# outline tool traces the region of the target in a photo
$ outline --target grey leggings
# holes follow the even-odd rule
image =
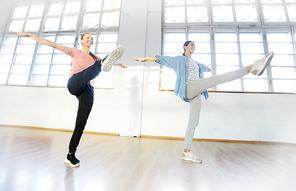
[[[185,144],[184,149],[191,149],[191,146],[195,131],[196,128],[199,122],[199,119],[201,107],[201,93],[212,87],[216,86],[223,83],[229,82],[242,77],[248,74],[248,72],[246,68],[242,68],[237,70],[220,75],[210,76],[212,77],[200,79],[194,81],[188,82],[187,87],[186,93],[186,97],[188,98],[190,104],[190,108],[189,119],[187,129],[185,135]]]

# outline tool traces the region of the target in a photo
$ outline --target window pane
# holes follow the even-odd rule
[[[232,7],[230,6],[216,6],[212,7],[213,9],[213,17],[215,22],[231,22],[235,21],[233,19],[233,14]]]
[[[47,81],[48,77],[47,75],[32,75],[31,82],[32,85],[45,86],[47,85]]]
[[[1,54],[13,54],[14,53],[15,45],[3,45],[1,49]]]
[[[178,5],[183,4],[186,2],[183,0],[165,0],[165,4],[168,5]]]
[[[0,55],[0,63],[3,63],[10,64],[12,60],[13,55]]]
[[[120,8],[121,0],[105,0],[104,3],[104,10],[111,9],[119,9]]]
[[[50,66],[48,65],[35,65],[33,70],[33,74],[48,74],[49,72],[49,70]]]
[[[295,66],[294,63],[294,59],[293,55],[277,55],[275,56],[274,56],[271,62],[271,65],[274,66]]]
[[[8,75],[6,75],[0,74],[0,84],[5,85],[6,84],[7,78]]]
[[[38,52],[39,53],[52,53],[53,52],[53,48],[46,45],[39,45]]]
[[[108,13],[103,13],[102,18],[102,26],[118,26],[119,24],[119,12],[106,12]]]
[[[199,63],[202,63],[209,66],[211,65],[211,55],[209,54],[192,54],[192,58]],[[205,72],[204,74],[206,74]]]
[[[77,26],[77,24],[78,16],[64,16],[62,21],[61,30],[75,30]]]
[[[101,9],[102,4],[102,0],[87,0],[86,5],[85,11],[87,12],[90,11],[100,11]]]
[[[21,37],[20,42],[20,44],[25,44],[30,45],[28,44],[32,45],[36,45],[36,41],[34,39],[26,37]]]
[[[239,22],[258,22],[257,10],[256,9],[255,5],[251,6],[235,6],[236,14],[238,23]]]
[[[45,22],[44,32],[45,31],[58,31],[60,22],[60,18],[47,18]]]
[[[275,93],[276,92],[281,92],[296,93],[296,80],[273,80],[273,85]]]
[[[8,74],[10,69],[10,65],[6,65],[0,64],[0,74]]]
[[[232,0],[212,0],[212,4],[217,4],[228,3],[232,3]]]
[[[261,3],[282,3],[282,1],[280,0],[261,0]]]
[[[16,55],[15,63],[20,64],[31,64],[32,62],[33,55]]]
[[[51,61],[55,64],[70,64],[71,62],[71,57],[67,55],[63,54],[55,54],[53,57],[53,61]]]
[[[287,32],[281,32],[283,33],[279,32],[280,33],[273,32],[268,32],[267,35],[267,41],[270,42],[291,42],[291,35]]]
[[[235,43],[216,43],[216,53],[238,53],[238,51],[237,44]]]
[[[43,12],[44,8],[44,5],[40,4],[35,4],[37,5],[32,5],[29,12],[29,17],[42,17]]]
[[[31,20],[27,20],[25,28],[25,31],[32,32],[39,31],[40,24],[41,20],[39,19],[29,19]]]
[[[83,27],[88,28],[98,28],[99,26],[100,17],[100,13],[88,13],[90,14],[85,14],[83,20]]]
[[[33,54],[35,49],[35,45],[18,45],[17,48],[16,52],[18,53],[25,54]]]
[[[295,68],[281,67],[273,67],[271,68],[272,70],[272,76],[273,78],[290,79],[296,79],[296,75]]]
[[[164,41],[167,42],[182,42],[184,43],[186,38],[185,37],[185,33],[181,32],[181,33],[170,32],[166,32],[165,34]]]
[[[207,7],[188,7],[187,10],[187,22],[208,22],[208,18]]]
[[[195,43],[195,53],[210,53],[211,51],[210,43]]]
[[[274,51],[275,54],[293,54],[293,48],[292,43],[269,43],[268,46],[269,51]]]
[[[36,58],[35,63],[42,64],[49,64],[51,61],[51,55],[37,55]]]
[[[217,66],[217,74],[224,74],[235,70],[239,69],[239,66]]]
[[[240,42],[262,42],[262,36],[260,32],[242,32],[239,34]]]
[[[73,14],[77,13],[75,14],[79,13],[80,7],[80,1],[68,1],[66,4],[65,11],[64,9],[64,14]]]
[[[264,18],[266,22],[286,22],[286,18],[285,13],[283,7],[284,6],[264,6],[266,5],[262,6]]]
[[[54,42],[55,42],[55,35],[43,35],[42,37],[46,39],[47,40]]]
[[[53,65],[51,69],[51,72],[49,73],[54,74],[61,74],[68,75],[70,71],[70,65]]]
[[[63,2],[60,2],[56,3],[50,3],[47,15],[50,16],[61,15],[62,13],[64,3]]]
[[[11,74],[29,74],[30,70],[30,65],[14,65],[11,72],[13,73]]]
[[[267,80],[261,79],[245,79],[243,80],[244,86],[244,91],[253,92],[268,92],[268,84]]]
[[[253,3],[256,1],[254,0],[234,0],[234,3]]]
[[[22,31],[23,26],[24,22],[24,20],[12,20],[12,21],[9,27],[9,30],[17,32]]]
[[[260,54],[256,55],[242,55],[241,60],[242,58],[242,64],[243,66],[247,66],[253,64],[254,62],[255,61],[264,57],[264,54]],[[273,60],[275,58],[274,56]],[[273,62],[272,60],[271,64]]]
[[[239,65],[239,59],[238,55],[232,54],[217,54],[216,57],[216,65]]]
[[[183,7],[180,7],[176,8],[166,8],[165,11],[165,22],[168,23],[185,23],[185,8]]]
[[[97,49],[97,53],[108,53],[112,51],[116,46],[116,43],[98,43]]]
[[[263,43],[241,43],[241,51],[243,54],[254,53],[264,53],[264,50]]]
[[[118,34],[100,34],[99,37],[98,42],[117,42],[118,38]]]
[[[17,38],[17,36],[13,36],[7,35],[4,40],[4,44],[14,44],[12,45],[16,44],[18,36]]]
[[[184,50],[183,49],[183,43],[165,43],[164,46],[164,52],[167,53],[179,53],[180,55],[183,54]]]
[[[295,22],[296,20],[296,5],[287,5],[287,7],[289,18],[291,22]]]
[[[57,39],[57,43],[61,44],[68,43],[74,43],[75,39],[74,34],[69,34],[71,35],[59,35]]]
[[[195,32],[197,33],[193,32],[189,32],[188,36],[188,40],[189,39],[195,42],[208,41],[210,41],[210,34],[207,32]],[[185,42],[185,37],[184,40]]]
[[[224,32],[226,33],[222,32],[216,32],[215,35],[215,40],[218,41],[224,42],[229,41],[235,41],[236,43],[237,39],[236,33],[232,32]]]
[[[15,9],[12,17],[15,18],[24,18],[26,16],[28,7],[29,6],[25,5],[23,6],[17,6]]]
[[[206,0],[186,0],[186,4],[206,4]]]
[[[27,85],[27,83],[29,75],[10,75],[9,80],[9,84],[12,85]]]
[[[50,76],[49,79],[49,85],[52,86],[57,86],[66,87],[67,83],[67,82],[69,78],[68,76]]]

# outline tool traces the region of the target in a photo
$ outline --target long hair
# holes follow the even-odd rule
[[[185,51],[184,46],[188,46],[189,43],[194,41],[186,41],[183,45],[183,47],[184,51],[183,56],[185,56],[186,50]]]
[[[99,58],[91,52],[89,50],[89,54],[95,61],[99,60]],[[83,38],[86,34],[90,34],[91,35],[90,33],[86,33],[81,36],[81,41]]]

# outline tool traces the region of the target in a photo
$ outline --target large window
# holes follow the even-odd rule
[[[202,0],[163,0],[163,55],[174,56],[183,54],[183,43],[188,40],[194,41],[196,46],[195,52],[192,57],[197,61],[204,64],[210,66],[212,70],[211,74],[205,73],[207,76],[225,73],[251,64],[256,60],[261,58],[270,51],[274,51],[275,55],[271,64],[261,76],[248,75],[240,79],[213,87],[212,91],[254,92],[296,93],[295,35],[296,19],[296,0],[225,0],[221,1],[212,0],[208,1]],[[173,71],[165,67],[161,67],[161,80],[160,89],[165,90],[173,90],[175,82],[175,75]]]
[[[47,1],[43,3],[24,5],[17,5],[14,9],[1,47],[0,60],[0,85],[7,85],[41,86],[56,87],[65,87],[68,79],[71,74],[71,57],[53,48],[38,43],[30,38],[22,37],[9,33],[9,30],[16,31],[30,32],[31,33],[57,43],[70,47],[81,48],[80,41],[81,35],[87,32],[92,34],[94,40],[94,44],[91,48],[91,52],[102,58],[106,56],[111,50],[117,46],[121,4],[121,0],[61,0],[57,1]],[[113,80],[114,68],[109,73],[101,73],[95,80],[95,87],[102,88],[113,88]]]

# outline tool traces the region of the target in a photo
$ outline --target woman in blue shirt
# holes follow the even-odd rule
[[[259,76],[263,73],[265,69],[270,63],[274,54],[275,53],[271,52],[261,59],[254,62],[254,64],[248,66],[237,70],[220,75],[215,75],[208,78],[204,78],[203,72],[208,72],[212,70],[204,65],[195,61],[191,57],[195,49],[195,45],[193,41],[188,41],[183,44],[184,51],[183,56],[170,57],[168,56],[160,56],[140,58],[134,58],[135,60],[140,62],[153,61],[165,66],[174,70],[176,74],[176,82],[175,87],[174,94],[181,97],[181,99],[185,101],[190,103],[189,119],[185,136],[185,140],[184,151],[182,154],[182,159],[200,163],[203,161],[190,152],[192,142],[195,130],[199,122],[199,119],[201,107],[201,95],[203,95],[206,100],[209,96],[207,90],[208,89],[223,83],[229,82],[242,77],[250,73]]]

